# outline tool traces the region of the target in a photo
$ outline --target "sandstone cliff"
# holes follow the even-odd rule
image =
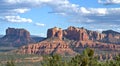
[[[62,40],[63,34],[63,32],[61,28],[53,27],[55,28],[48,29],[47,34],[47,38],[56,37],[57,37],[61,40]]]
[[[34,44],[26,46],[21,47],[20,50],[16,51],[19,53],[21,53],[26,54],[24,53],[33,54],[52,54],[57,53],[63,55],[67,55],[65,54],[72,55],[73,55],[77,53],[81,53],[81,51],[87,47],[93,48],[96,52],[96,53],[100,54],[98,53],[106,53],[107,50],[108,54],[109,54],[111,53],[108,53],[112,51],[111,55],[116,53],[120,53],[119,50],[120,52],[120,45],[115,43],[117,41],[113,39],[117,39],[118,42],[119,40],[119,38],[120,34],[115,32],[107,32],[109,31],[101,33],[94,31],[88,30],[82,27],[83,28],[80,28],[71,26],[67,28],[68,29],[63,30],[60,28],[55,27],[53,28],[48,29],[47,34],[47,39],[43,41],[36,44]],[[110,41],[113,40],[112,42]],[[109,42],[108,40],[109,38]]]
[[[8,28],[6,31],[6,35],[0,39],[0,43],[4,46],[4,45],[7,46],[22,46],[22,45],[34,42],[34,41],[30,36],[30,34],[27,30],[23,29],[22,29]]]
[[[78,28],[70,26],[70,27],[67,28],[69,29],[63,30],[63,36],[68,39],[73,40],[78,40],[76,41],[82,40],[80,41],[85,41],[89,40],[89,37],[87,31],[83,28]]]
[[[62,55],[75,55],[76,53],[68,46],[70,45],[65,42],[57,39],[54,40],[48,39],[46,40],[45,40],[41,42],[34,44],[33,44],[26,46],[21,47],[17,52],[17,53],[30,54],[39,54],[43,55],[46,54],[44,55],[49,54],[55,54],[53,53],[57,54],[55,53]]]
[[[98,40],[99,41],[103,39],[103,37],[104,39],[106,35],[95,31],[91,31],[83,28],[84,27],[80,28],[71,26],[67,28],[68,29],[63,30],[59,28],[55,27],[55,28],[48,29],[47,34],[47,38],[56,37],[57,37],[62,40],[64,38],[71,39],[69,40],[81,41],[85,41],[90,40],[94,41]]]
[[[104,31],[101,33],[100,33],[96,31],[94,31],[88,30],[82,27],[83,28],[73,27],[75,26],[71,26],[67,28],[68,29],[63,30],[59,28],[55,27],[50,29],[48,29],[47,34],[47,38],[56,37],[60,39],[61,40],[64,38],[66,38],[70,40],[81,41],[89,41],[89,40],[93,41],[97,41],[107,43],[119,44],[120,42],[120,33],[110,30],[106,31]]]

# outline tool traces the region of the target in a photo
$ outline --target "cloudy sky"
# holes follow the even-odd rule
[[[84,27],[90,30],[95,30],[99,31],[112,29],[113,30],[120,32],[120,0],[0,0],[0,34],[5,34],[5,29],[9,28],[7,27],[20,28],[24,28],[28,30],[33,35],[46,36],[47,29],[49,28],[56,27],[54,26],[60,27],[64,29],[65,29],[69,26]]]

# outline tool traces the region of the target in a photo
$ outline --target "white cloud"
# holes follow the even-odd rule
[[[92,8],[91,7],[90,12],[93,13],[101,15],[105,15],[109,13],[108,12],[106,8]]]
[[[80,9],[82,13],[87,14],[91,12],[84,7],[81,7]]]
[[[120,26],[116,25],[112,24],[114,25],[108,25],[111,27],[118,27]]]
[[[4,20],[9,22],[18,23],[24,22],[31,23],[33,21],[30,19],[22,18],[19,16],[6,16],[2,18]]]
[[[61,15],[65,15],[63,16],[70,14],[68,15],[72,15],[73,11],[75,14],[77,12],[79,8],[78,9],[78,5],[74,4],[72,4],[67,0],[33,0],[35,1],[31,0],[6,0],[8,1],[4,0],[0,0],[0,4],[1,2],[0,7],[0,13],[1,13],[0,17],[3,16],[1,17],[10,16],[15,16],[17,13],[17,15],[21,13],[24,13],[35,7],[48,6],[52,9],[51,13],[60,14]],[[10,17],[13,19],[7,19],[7,21],[14,22],[20,22],[21,20],[20,19],[14,20],[14,17]],[[25,18],[24,19],[25,21]],[[29,20],[30,22],[30,19]]]
[[[72,21],[72,22],[77,22],[77,23],[80,22],[80,23],[101,23],[102,24],[102,23],[113,23],[114,22],[114,24],[120,24],[120,22],[119,22],[120,20],[119,17],[120,17],[120,8],[86,8],[86,7],[82,7],[82,6],[75,4],[69,2],[69,0],[35,0],[33,1],[33,0],[0,0],[0,3],[2,3],[2,4],[0,4],[0,8],[1,9],[0,12],[2,16],[8,16],[9,15],[9,16],[13,16],[17,14],[18,15],[19,13],[24,13],[35,7],[44,7],[44,6],[49,6],[52,9],[52,11],[48,13],[55,13],[55,14],[59,14],[59,15],[65,16],[71,18],[67,20]],[[120,3],[120,0],[98,0],[99,3]],[[25,20],[26,18],[24,18],[24,20],[22,19],[24,21],[25,20],[26,23],[28,21],[28,22],[32,22],[32,20],[28,19],[28,20]],[[15,20],[11,20],[11,19],[8,20],[7,18],[7,21],[12,21],[12,22],[15,22]],[[39,24],[39,23],[35,25],[44,26],[44,24]],[[18,22],[22,21],[20,19],[17,19]],[[14,19],[13,17],[12,19]]]
[[[43,26],[41,27],[45,26],[45,24],[39,23],[35,23],[35,25],[39,26]]]
[[[13,9],[13,12],[20,13],[24,13],[30,10],[31,9],[23,8],[19,9],[21,8],[17,9]]]
[[[107,4],[105,5],[114,4],[120,4],[120,0],[98,0],[98,3]]]
[[[101,32],[105,30],[106,29],[95,29],[96,31]]]
[[[42,37],[46,37],[46,33],[42,33],[38,34],[34,34],[37,36]]]
[[[40,33],[41,38],[42,37],[46,37],[46,34],[44,33]]]

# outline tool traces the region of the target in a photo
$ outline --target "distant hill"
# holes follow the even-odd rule
[[[102,33],[107,34],[118,35],[116,34],[120,35],[120,33],[112,30],[105,30],[107,31],[103,31]]]
[[[0,35],[0,39],[1,38],[5,35]]]
[[[35,42],[39,42],[45,39],[45,37],[35,36],[37,35],[31,35],[31,37],[34,41],[35,39]]]
[[[110,43],[120,44],[120,33],[112,30],[109,30],[101,32],[107,36],[103,39],[102,40],[103,42]]]

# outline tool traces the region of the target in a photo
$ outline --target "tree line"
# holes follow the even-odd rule
[[[43,66],[120,66],[120,55],[118,55],[118,56],[113,59],[115,60],[110,60],[102,61],[98,60],[98,57],[96,56],[94,56],[94,50],[90,49],[91,48],[86,48],[83,52],[82,54],[79,54],[74,57],[72,57],[69,61],[67,60],[63,60],[63,58],[59,55],[55,54],[51,56],[44,57],[44,61],[40,64]]]

